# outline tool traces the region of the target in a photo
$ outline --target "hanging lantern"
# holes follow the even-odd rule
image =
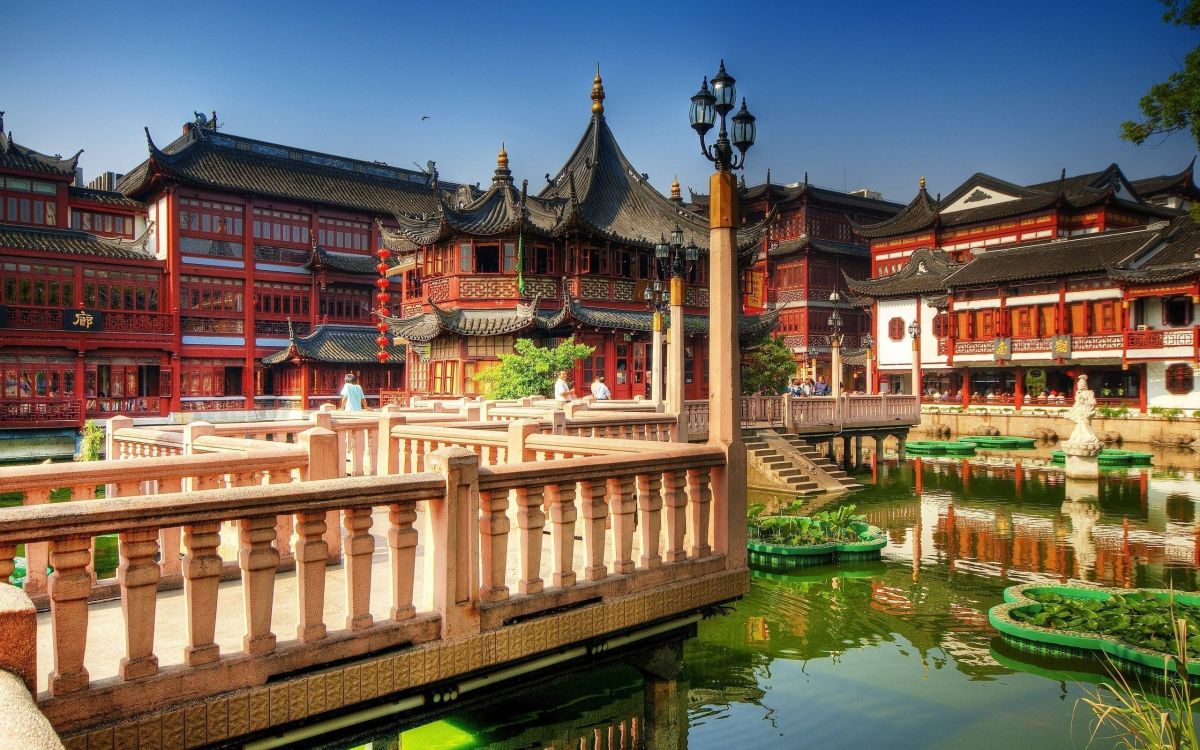
[[[389,257],[390,253],[388,249],[380,247],[374,254],[382,261],[384,261]]]
[[[386,290],[389,285],[389,280],[385,277],[381,277],[375,281],[377,288],[382,290]]]
[[[388,324],[382,320],[375,325],[380,334],[386,334],[388,331]]]
[[[389,342],[388,338],[384,335],[381,335],[376,338],[376,342],[378,346],[382,349],[387,346]]]
[[[380,262],[376,267],[377,272],[382,276],[385,275],[389,267],[385,262]]]
[[[390,300],[390,295],[387,291],[383,291],[376,295],[376,300],[380,303],[381,307],[385,307]]]
[[[381,349],[376,355],[377,360],[382,364],[386,362],[390,357],[388,352]]]

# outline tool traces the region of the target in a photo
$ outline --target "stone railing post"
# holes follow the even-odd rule
[[[118,430],[128,428],[133,426],[133,421],[130,417],[118,416],[109,419],[107,423],[105,438],[105,458],[108,460],[114,460],[123,457],[119,449],[115,443],[115,434]]]
[[[507,463],[520,463],[536,459],[532,451],[526,450],[526,441],[530,435],[540,434],[541,430],[540,424],[536,421],[527,419],[522,419],[511,422],[508,428]]]
[[[587,403],[580,401],[573,401],[571,402],[566,402],[563,406],[563,414],[566,419],[574,419],[577,413],[587,411],[588,407]]]
[[[495,402],[491,400],[485,400],[480,403],[479,408],[479,420],[484,422],[491,421],[490,411],[495,407]]]
[[[784,428],[787,433],[795,433],[795,426],[792,411],[792,397],[790,393],[784,393],[782,396],[782,419]]]
[[[393,428],[406,423],[406,417],[398,412],[398,409],[390,405],[381,414],[378,427],[377,442],[376,475],[395,475],[401,473],[402,465],[402,458],[400,454],[400,441],[392,435]]]
[[[299,444],[308,455],[308,467],[303,479],[309,481],[338,478],[342,476],[345,463],[339,450],[337,436],[332,430],[320,427],[314,427],[299,434],[297,438]],[[326,529],[323,537],[328,547],[328,562],[333,565],[341,562],[342,552],[339,511],[333,510],[326,513]],[[302,520],[297,518],[297,525]]]
[[[478,479],[478,457],[469,449],[462,447],[446,447],[433,452],[427,457],[430,469],[445,477],[446,493],[444,500],[431,502],[430,513],[433,531],[432,548],[434,561],[433,594],[433,609],[441,616],[441,636],[443,640],[455,640],[481,632],[478,605],[479,578]]]
[[[548,415],[552,428],[552,434],[558,435],[562,435],[566,434],[566,424],[568,416],[564,410],[556,409],[549,412]]]
[[[312,412],[309,416],[309,421],[316,427],[331,430],[333,429],[332,412],[323,408],[317,411]]]
[[[465,421],[480,421],[481,405],[476,403],[466,403],[460,407],[460,413]]]
[[[37,672],[36,665],[37,643],[37,616],[35,607],[29,597],[20,589],[7,583],[0,583],[0,669],[11,673],[21,679],[32,695],[37,696]]]
[[[185,424],[183,428],[183,455],[191,455],[195,454],[195,443],[196,439],[204,436],[216,435],[216,430],[215,426],[207,422],[201,421],[196,421]]]

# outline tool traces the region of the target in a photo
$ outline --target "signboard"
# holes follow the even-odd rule
[[[993,349],[993,356],[995,360],[1002,361],[1010,359],[1012,350],[1011,339],[1007,338],[998,338],[994,340]]]
[[[95,309],[65,309],[63,316],[64,330],[76,332],[90,332],[103,330],[103,312]]]
[[[1066,359],[1071,357],[1072,348],[1070,335],[1055,335],[1051,337],[1051,353],[1054,358],[1059,359]]]
[[[753,269],[747,272],[745,304],[745,312],[749,314],[764,312],[766,305],[766,272]]]
[[[412,253],[400,258],[396,264],[389,270],[389,274],[402,272],[416,267],[417,263],[416,253]]]

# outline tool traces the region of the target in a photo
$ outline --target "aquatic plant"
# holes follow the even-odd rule
[[[1193,658],[1200,658],[1200,607],[1144,596],[1136,592],[1112,595],[1106,600],[1071,597],[1052,592],[1029,592],[1024,595],[1038,602],[1042,606],[1013,609],[1011,613],[1012,619],[1037,626],[1075,632],[1092,633],[1147,649],[1165,653],[1184,653]],[[1175,641],[1182,636],[1182,642]]]

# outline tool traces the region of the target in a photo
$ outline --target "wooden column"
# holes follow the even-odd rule
[[[685,295],[683,278],[673,276],[670,280],[670,296],[669,341],[667,355],[667,366],[666,399],[669,410],[675,413],[682,413],[684,403],[687,397],[685,389],[685,376],[686,336],[684,328],[685,319],[683,305]],[[698,382],[700,373],[696,371],[693,379]],[[681,439],[686,442],[685,436]]]

